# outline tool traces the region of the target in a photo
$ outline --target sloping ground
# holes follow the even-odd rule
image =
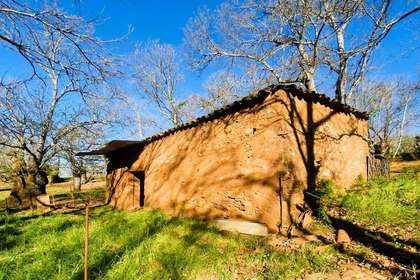
[[[257,237],[221,232],[201,221],[168,217],[160,212],[143,210],[132,213],[119,212],[107,206],[96,207],[92,212],[89,251],[89,271],[91,279],[309,279],[415,279],[419,272],[420,200],[420,176],[415,169],[409,168],[399,175],[388,179],[381,178],[368,183],[362,182],[343,196],[330,196],[333,207],[328,208],[329,221],[315,221],[308,230],[297,231],[291,239],[277,235]],[[83,211],[75,209],[66,214],[52,213],[45,215],[30,213],[15,215],[0,215],[0,279],[81,279],[83,274]],[[340,228],[346,229],[352,241],[344,244],[335,244],[335,233]],[[68,194],[58,194],[65,202]]]
[[[343,197],[332,199],[334,207],[329,207],[329,224],[335,230],[342,228],[346,230],[353,242],[341,248],[341,252],[352,256],[359,261],[377,269],[386,270],[400,278],[417,279],[420,273],[420,174],[416,165],[409,166],[405,165],[401,173],[390,178],[381,178],[368,182],[361,182],[350,191],[346,193]]]

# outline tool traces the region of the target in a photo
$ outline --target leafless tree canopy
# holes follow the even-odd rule
[[[39,1],[30,6],[21,1],[7,0],[0,0],[0,45],[13,51],[25,59],[30,67],[29,75],[23,79],[26,81],[34,77],[41,79],[45,79],[44,72],[46,68],[56,71],[61,71],[68,70],[69,73],[80,75],[101,76],[106,74],[104,66],[110,63],[101,51],[104,42],[93,36],[94,26],[94,22],[86,20],[82,17],[69,15],[60,9],[54,1]],[[51,56],[51,50],[58,46],[65,49],[68,55],[65,57],[56,55],[56,57]],[[77,64],[72,64],[73,59],[77,61]],[[2,80],[3,84],[9,82],[6,80]],[[47,41],[45,36],[49,36]]]
[[[350,103],[370,113],[369,128],[369,137],[372,144],[379,145],[386,156],[393,157],[397,154],[401,146],[401,142],[409,127],[418,124],[419,112],[418,113],[419,92],[415,84],[398,81],[366,81],[361,89],[350,101]]]
[[[191,55],[193,66],[201,69],[220,59],[241,65],[245,62],[251,62],[258,66],[259,71],[279,82],[286,81],[302,81],[310,91],[316,90],[316,76],[322,74],[328,69],[335,75],[335,97],[344,102],[354,94],[365,76],[372,53],[397,24],[420,10],[414,3],[408,2],[404,10],[396,9],[391,1],[342,1],[311,0],[261,1],[252,0],[240,1],[232,0],[224,3],[214,11],[202,10],[191,20],[185,29],[185,43],[192,50]]]
[[[160,115],[170,122],[172,125],[176,126],[182,123],[182,108],[184,104],[179,97],[179,84],[183,78],[179,57],[174,47],[166,44],[161,44],[157,41],[151,41],[146,43],[142,46],[138,46],[134,54],[134,73],[133,78],[138,90],[141,95],[155,105]]]
[[[67,16],[50,3],[38,11],[13,1],[2,1],[0,9],[1,22],[0,41],[24,56],[32,67],[32,76],[28,79],[10,78],[0,85],[0,146],[15,150],[28,174],[38,174],[50,160],[62,152],[72,135],[90,134],[95,135],[101,131],[103,127],[113,122],[110,101],[113,97],[117,97],[118,92],[114,90],[113,81],[118,75],[114,62],[104,51],[103,43],[96,39],[93,34],[93,25],[82,18]],[[35,75],[39,79],[32,79]]]
[[[203,85],[204,92],[188,97],[189,92],[181,92],[181,83],[187,70],[179,51],[173,46],[153,41],[140,44],[129,58],[134,71],[126,76],[124,81],[134,82],[137,91],[159,115],[172,125],[176,126],[200,113],[204,113],[223,106],[239,96],[273,82],[294,81],[303,82],[309,90],[315,91],[322,76],[332,80],[336,98],[353,104],[372,113],[371,133],[374,141],[386,146],[392,137],[401,139],[406,126],[413,118],[412,109],[416,101],[413,91],[382,83],[363,83],[374,51],[398,23],[408,19],[420,9],[415,2],[397,6],[390,0],[363,1],[291,0],[280,1],[228,0],[213,11],[202,9],[185,27],[185,42],[194,69],[203,69],[212,64],[219,66]],[[0,146],[7,150],[6,158],[12,157],[22,177],[39,172],[53,157],[64,156],[77,176],[83,171],[83,162],[74,159],[76,150],[88,147],[101,138],[104,128],[122,119],[129,120],[135,119],[142,124],[137,130],[143,135],[143,123],[152,124],[154,120],[143,115],[141,108],[128,103],[132,110],[115,106],[115,97],[121,97],[121,91],[114,86],[114,80],[122,74],[114,55],[110,53],[109,43],[96,38],[94,31],[95,23],[80,16],[69,15],[54,1],[36,1],[30,4],[13,0],[0,0],[0,48],[7,48],[26,61],[28,68],[19,73],[3,73],[0,82]],[[133,115],[125,118],[122,114]]]

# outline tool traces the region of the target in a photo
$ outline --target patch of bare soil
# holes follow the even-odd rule
[[[308,274],[298,279],[307,280],[314,280],[325,279],[332,280],[341,279],[345,280],[350,279],[362,279],[373,280],[392,279],[393,277],[389,271],[377,268],[368,263],[358,260],[354,258],[345,256],[345,253],[342,258],[338,257],[335,262],[335,267],[332,267],[332,272],[320,272]],[[350,244],[342,245],[344,244],[338,244],[328,235],[324,235],[306,234],[302,232],[298,232],[290,238],[279,235],[274,235],[270,237],[269,244],[273,247],[283,251],[293,251],[312,242],[322,243],[314,250],[320,253],[326,250],[330,246],[349,248]]]
[[[412,161],[394,161],[390,162],[390,169],[391,173],[395,174],[402,173],[405,168],[411,168],[415,169],[416,168],[420,168],[420,160],[414,160]]]
[[[313,273],[305,276],[301,279],[308,280],[339,280],[337,279],[344,280],[353,280],[357,279],[364,280],[379,280],[392,279],[391,276],[378,271],[374,271],[368,268],[366,268],[356,263],[343,263],[341,264],[337,264],[336,271],[327,273]]]
[[[94,182],[90,182],[81,185],[81,190],[87,190],[92,189],[105,188],[105,181],[92,181]],[[62,188],[68,191],[73,184],[73,181],[66,181],[68,182],[56,183],[50,184],[49,186],[53,187]]]
[[[279,235],[274,235],[270,237],[269,244],[273,247],[283,251],[293,251],[309,243],[320,244],[315,250],[321,252],[330,246],[334,246],[341,254],[337,257],[336,264],[332,272],[324,273],[313,273],[305,276],[301,279],[393,279],[417,279],[419,272],[420,256],[418,252],[418,244],[405,243],[401,238],[396,241],[383,232],[377,232],[362,225],[353,223],[339,218],[330,217],[332,220],[332,225],[336,232],[325,230],[296,230],[291,238]],[[336,243],[336,234],[339,229],[344,229],[349,236],[348,242],[342,243]]]
[[[390,271],[392,274],[397,275],[402,278],[416,279],[416,275],[420,275],[420,252],[419,254],[420,244],[415,240],[405,238],[415,229],[409,228],[401,229],[396,233],[389,229],[376,227],[362,223],[348,220],[336,207],[329,210],[329,215],[332,225],[336,229],[345,229],[350,236],[352,242],[341,248],[342,252],[379,269]]]

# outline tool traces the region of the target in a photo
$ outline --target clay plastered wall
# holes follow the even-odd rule
[[[128,150],[112,157],[109,165],[108,184],[112,194],[111,203],[122,209],[134,209],[139,207],[139,188],[135,178],[128,170],[143,170],[145,174],[144,190],[146,207],[162,209],[171,215],[197,216],[210,219],[217,218],[237,218],[265,223],[271,231],[276,231],[279,223],[287,224],[295,209],[294,205],[303,200],[303,191],[312,177],[307,174],[317,173],[317,180],[328,179],[343,187],[351,185],[358,176],[366,177],[366,157],[369,149],[363,138],[367,136],[367,122],[342,113],[335,113],[329,108],[319,104],[310,104],[291,96],[283,91],[278,91],[253,108],[179,132],[147,145],[142,149],[138,148]],[[279,187],[280,179],[283,190],[283,217],[280,216]],[[125,159],[134,156],[135,160]]]

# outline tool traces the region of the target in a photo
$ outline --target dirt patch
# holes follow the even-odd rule
[[[57,188],[58,189],[62,189],[67,191],[70,190],[71,186],[73,185],[73,181],[71,179],[70,181],[59,183],[55,183],[48,185],[47,190],[48,193],[48,189],[53,189]],[[101,188],[105,188],[105,181],[93,181],[95,182],[91,182],[84,184],[81,185],[81,190],[85,190]]]
[[[405,169],[410,168],[416,169],[420,169],[420,160],[415,160],[413,161],[392,161],[390,164],[391,175],[392,174],[398,174],[403,172],[404,170]]]
[[[391,276],[378,271],[373,271],[358,264],[350,263],[338,263],[337,270],[333,272],[325,273],[320,272],[307,275],[302,279],[307,280],[319,280],[323,279],[328,280],[335,280],[339,279],[346,280],[362,279],[367,280],[381,280],[390,279]]]

